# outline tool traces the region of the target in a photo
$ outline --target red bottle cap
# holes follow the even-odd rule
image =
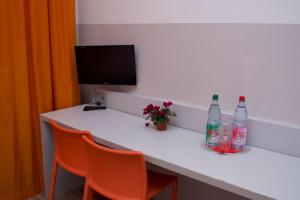
[[[245,96],[240,96],[239,99],[239,101],[245,101]]]

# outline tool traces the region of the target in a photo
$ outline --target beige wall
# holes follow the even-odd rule
[[[298,106],[300,95],[300,25],[240,24],[149,24],[93,25],[79,24],[78,29],[78,37],[80,45],[123,44],[134,44],[136,48],[138,79],[138,85],[129,92],[138,94],[174,100],[202,107],[208,107],[210,102],[211,94],[216,93],[220,94],[222,112],[233,112],[239,95],[246,95],[249,114],[249,118],[261,119],[291,126],[299,127],[300,121],[300,106]]]
[[[250,117],[260,120],[268,121],[293,127],[300,128],[300,107],[297,100],[300,96],[300,11],[300,1],[296,0],[230,0],[226,1],[212,0],[166,0],[162,1],[158,0],[77,0],[78,44],[126,44],[131,43],[136,46],[138,74],[139,81],[138,86],[129,92],[155,97],[172,99],[205,108],[209,106],[210,98],[212,93],[220,93],[222,110],[231,113],[236,105],[237,96],[246,94],[248,108]]]

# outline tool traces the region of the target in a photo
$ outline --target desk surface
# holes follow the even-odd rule
[[[41,115],[43,120],[53,119],[68,127],[80,130],[89,130],[93,135],[96,141],[114,148],[118,148],[136,150],[143,152],[147,161],[186,176],[215,186],[251,199],[281,199],[285,200],[300,199],[300,158],[290,156],[257,148],[251,146],[249,152],[243,154],[229,155],[220,155],[206,150],[201,146],[204,142],[204,135],[199,133],[176,127],[170,126],[168,130],[163,132],[158,132],[152,127],[145,127],[145,120],[139,117],[110,109],[96,111],[82,112],[83,106],[78,106],[70,108],[47,113]]]

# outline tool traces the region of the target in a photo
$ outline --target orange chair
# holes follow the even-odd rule
[[[52,120],[49,120],[52,130],[54,137],[54,156],[52,172],[50,192],[49,199],[52,200],[54,199],[54,195],[56,178],[58,165],[59,165],[73,174],[85,177],[87,176],[88,168],[88,158],[86,146],[82,138],[82,136],[92,139],[91,134],[87,131],[79,131],[67,129],[58,125],[57,123]]]
[[[168,186],[172,186],[172,200],[176,200],[177,193],[178,177],[158,173],[151,171],[147,172],[144,157],[142,152],[118,150],[111,149],[98,145],[84,135],[83,138],[86,143],[89,160],[89,172],[86,180],[83,199],[86,200],[91,197],[93,190],[111,199],[118,200],[144,200],[149,199]]]

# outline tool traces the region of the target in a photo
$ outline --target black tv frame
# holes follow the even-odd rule
[[[79,84],[85,84],[104,85],[136,85],[137,83],[136,73],[136,69],[135,52],[134,45],[89,45],[85,46],[75,46],[75,51],[77,68],[78,80]],[[95,73],[101,74],[100,73],[101,68],[96,70],[92,72],[91,72],[87,75],[87,70],[83,70],[81,65],[82,65],[82,57],[78,54],[82,54],[79,52],[84,48],[88,48],[89,50],[94,49],[98,49],[97,51],[105,50],[106,48],[112,50],[110,49],[117,48],[123,48],[124,51],[127,47],[127,50],[131,52],[127,52],[125,53],[129,53],[130,59],[128,56],[129,61],[128,66],[131,65],[130,72],[129,74],[128,72],[128,79],[117,80],[118,76],[123,78],[124,73],[122,74],[116,74],[116,78],[113,80],[108,80],[102,79],[105,77],[101,77],[101,79],[97,80],[95,80],[99,78],[95,78]],[[84,77],[82,77],[82,75],[83,71],[86,73]],[[92,78],[88,80],[86,76]],[[109,74],[112,75],[112,73]],[[112,76],[109,77],[112,78]],[[108,55],[111,56],[113,55]]]

